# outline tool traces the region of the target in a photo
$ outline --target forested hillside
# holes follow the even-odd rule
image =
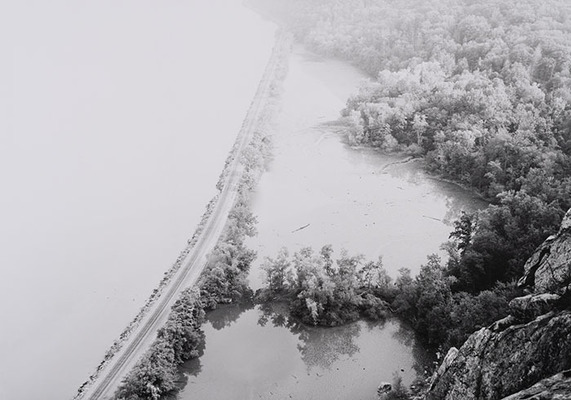
[[[502,315],[509,299],[514,296],[514,281],[522,275],[524,262],[549,235],[556,232],[564,214],[571,204],[571,2],[562,0],[265,0],[251,0],[258,7],[263,8],[289,26],[306,46],[317,53],[348,60],[368,72],[373,79],[348,100],[342,114],[350,144],[376,147],[386,151],[399,151],[423,158],[428,168],[439,175],[470,187],[482,194],[492,205],[476,215],[465,214],[455,224],[448,249],[451,259],[443,266],[433,258],[416,278],[405,273],[397,280],[398,292],[393,307],[406,318],[434,345],[460,344],[468,333]]]

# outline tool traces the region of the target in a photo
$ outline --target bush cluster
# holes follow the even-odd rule
[[[284,300],[288,302],[291,315],[307,324],[327,326],[334,326],[357,320],[361,316],[374,320],[381,319],[387,315],[387,304],[376,295],[381,283],[389,279],[384,270],[381,261],[365,263],[363,257],[352,257],[343,252],[338,260],[334,260],[332,247],[328,245],[316,253],[310,248],[303,248],[291,257],[286,249],[282,249],[275,259],[267,257],[262,266],[265,273],[265,287],[257,293],[256,299],[261,302]]]

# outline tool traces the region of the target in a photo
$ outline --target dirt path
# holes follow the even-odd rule
[[[272,54],[258,88],[237,138],[232,160],[228,168],[224,184],[217,201],[195,245],[185,258],[180,269],[175,273],[167,287],[163,288],[161,296],[156,300],[113,357],[105,363],[103,368],[98,369],[95,379],[83,388],[74,399],[88,399],[93,400],[110,399],[126,374],[131,370],[141,356],[150,346],[155,339],[157,331],[166,322],[170,309],[184,288],[194,285],[205,267],[207,256],[215,246],[225,225],[229,213],[236,199],[243,172],[243,167],[240,161],[243,150],[250,141],[260,119],[260,115],[269,96],[279,58],[279,50],[286,39],[283,33],[278,33]]]

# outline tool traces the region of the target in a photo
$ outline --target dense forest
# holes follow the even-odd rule
[[[289,291],[293,298],[306,297],[305,312],[299,312],[303,305],[293,301],[291,308],[309,322],[326,324],[339,323],[339,318],[350,320],[358,313],[366,312],[364,289],[411,323],[428,345],[443,349],[461,344],[472,331],[505,315],[508,301],[518,293],[515,282],[521,275],[524,262],[538,245],[557,230],[562,217],[571,204],[571,3],[561,0],[437,0],[251,0],[251,4],[287,25],[308,48],[320,54],[348,60],[369,73],[372,78],[351,98],[342,112],[348,142],[353,145],[371,146],[386,151],[404,152],[423,159],[427,168],[434,173],[473,189],[489,200],[490,206],[477,214],[465,214],[457,221],[445,247],[450,257],[444,262],[432,255],[415,278],[405,269],[394,283],[384,276],[371,289],[362,285],[348,294],[359,293],[354,302],[344,300],[349,309],[343,313],[329,311],[330,296],[316,296],[299,284],[299,253],[289,262],[284,252],[267,264],[273,268],[291,263]],[[308,280],[329,289],[345,263],[343,259],[331,277]],[[355,279],[361,279],[368,262],[357,263]],[[268,278],[268,291],[276,286],[274,270]],[[327,264],[322,251],[315,264]],[[315,309],[324,312],[315,319]],[[315,304],[317,297],[325,302]]]

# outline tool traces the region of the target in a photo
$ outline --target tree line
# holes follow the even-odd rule
[[[463,214],[455,223],[446,247],[449,257],[445,263],[432,255],[415,278],[405,269],[394,282],[369,289],[362,286],[356,289],[340,286],[349,296],[337,299],[347,305],[348,310],[341,312],[328,305],[333,298],[327,291],[341,275],[321,276],[311,271],[309,281],[327,295],[317,293],[286,279],[288,291],[297,296],[292,310],[305,307],[305,321],[329,324],[340,319],[352,319],[361,309],[363,293],[372,294],[400,316],[410,322],[428,344],[436,348],[459,346],[471,332],[505,315],[508,301],[517,294],[514,281],[522,274],[525,261],[546,238],[557,231],[565,211],[571,207],[571,3],[563,0],[287,0],[249,0],[292,30],[300,41],[316,53],[348,60],[372,76],[347,103],[342,113],[348,143],[421,156],[430,171],[474,189],[490,201],[490,206],[477,213]],[[290,261],[296,279],[300,255]],[[284,252],[269,264],[283,265]],[[268,277],[269,287],[278,278]],[[309,298],[304,305],[299,296]],[[322,260],[313,263],[328,265]]]
[[[448,272],[457,278],[456,288],[474,293],[492,288],[496,282],[508,282],[521,274],[523,263],[543,240],[557,229],[564,213],[571,205],[571,4],[558,0],[486,0],[477,2],[466,0],[291,0],[251,0],[259,7],[265,7],[294,31],[298,39],[315,52],[349,60],[375,77],[349,99],[342,113],[348,140],[353,144],[372,146],[388,151],[402,151],[424,158],[428,169],[472,188],[487,198],[493,205],[477,215],[464,215],[462,223],[471,228],[457,237],[463,245]]]
[[[263,304],[270,302],[286,302],[290,315],[305,324],[324,326],[335,326],[349,323],[361,318],[374,321],[396,316],[409,323],[418,334],[424,344],[433,350],[446,351],[450,346],[460,346],[476,328],[486,326],[508,315],[508,302],[522,292],[512,284],[497,284],[493,290],[485,290],[475,294],[454,290],[455,278],[449,275],[447,268],[436,254],[428,256],[426,264],[421,266],[419,273],[413,277],[409,268],[402,268],[397,278],[393,280],[384,267],[381,258],[375,261],[368,261],[362,256],[352,256],[343,250],[337,258],[331,245],[325,245],[317,252],[311,248],[304,248],[291,255],[287,249],[282,249],[275,258],[267,257],[262,264],[264,275],[264,287],[256,293],[256,301]]]

